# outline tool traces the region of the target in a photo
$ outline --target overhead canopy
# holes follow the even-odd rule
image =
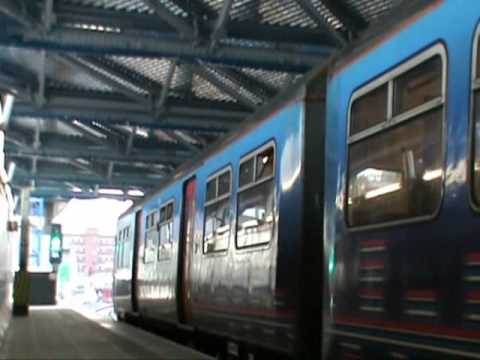
[[[246,117],[301,77],[307,71],[345,45],[399,4],[401,0],[3,0],[0,4],[0,89],[16,95],[6,146],[8,158],[18,165],[13,185],[20,187],[35,182],[35,195],[49,197],[94,197],[98,195],[129,197],[157,186],[181,163],[194,157],[224,133],[232,130]],[[100,191],[113,188],[116,192]]]

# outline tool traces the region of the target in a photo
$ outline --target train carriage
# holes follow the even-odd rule
[[[390,30],[381,39],[368,42],[368,47],[337,62],[332,68],[328,85],[326,146],[334,155],[328,158],[325,171],[326,183],[325,239],[333,264],[331,301],[333,314],[331,329],[325,334],[334,339],[331,359],[455,359],[478,358],[480,353],[478,271],[479,247],[477,240],[479,225],[477,209],[478,177],[478,133],[476,123],[477,80],[480,2],[431,1],[412,17]]]
[[[117,244],[126,228],[138,235],[135,239],[137,256],[133,256],[134,248],[130,248],[129,256],[137,259],[136,265],[131,268],[133,279],[130,309],[143,320],[170,329],[178,329],[234,342],[240,352],[261,348],[266,351],[273,350],[278,354],[292,354],[302,348],[301,343],[310,341],[311,333],[301,323],[305,321],[310,324],[310,317],[299,310],[299,304],[305,302],[304,310],[320,302],[320,291],[314,296],[304,277],[316,276],[320,282],[320,275],[308,272],[303,267],[303,256],[321,258],[321,242],[316,242],[317,251],[312,251],[299,240],[305,236],[306,228],[313,227],[321,240],[321,223],[304,220],[313,216],[304,204],[315,201],[316,218],[321,218],[322,204],[320,189],[322,165],[316,161],[323,150],[320,121],[307,121],[307,118],[321,119],[324,109],[325,94],[306,101],[307,88],[302,85],[257,115],[239,132],[231,136],[203,157],[178,172],[172,180],[138,206],[138,210],[131,210],[119,220]],[[118,310],[122,302],[119,288],[114,299]],[[117,246],[116,263],[124,260]],[[115,274],[116,287],[123,283],[116,278],[121,275],[118,269]],[[136,212],[138,219],[134,230],[130,228]]]
[[[479,279],[480,249],[476,237],[480,204],[478,112],[480,80],[480,3],[449,0],[421,0],[409,2],[395,17],[379,25],[352,45],[304,77],[302,81],[252,117],[242,129],[185,168],[135,210],[135,245],[131,251],[138,264],[131,267],[133,281],[131,303],[140,317],[220,340],[219,348],[229,341],[231,351],[242,357],[266,349],[300,359],[467,359],[480,357],[480,292]]]

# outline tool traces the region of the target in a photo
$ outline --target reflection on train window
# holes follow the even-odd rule
[[[259,185],[242,192],[238,196],[238,214],[237,237],[237,246],[240,248],[269,243],[273,234],[274,212],[274,184],[272,179]]]
[[[214,199],[216,195],[216,189],[217,183],[216,179],[213,179],[208,182],[207,183],[206,197],[206,201],[210,201]]]
[[[160,212],[159,232],[158,251],[158,260],[167,260],[171,258],[173,242],[173,213],[174,203],[173,201],[161,207]]]
[[[229,239],[231,226],[230,212],[231,214],[231,170],[229,167],[227,170],[223,170],[210,178],[207,184],[212,182],[217,184],[216,187],[217,191],[212,198],[207,198],[205,205],[204,231],[203,248],[203,253],[210,253],[228,250]]]
[[[363,96],[353,103],[351,112],[350,135],[353,135],[380,123],[386,120],[387,114],[387,85],[385,84]]]
[[[256,172],[255,177],[256,181],[271,177],[273,176],[274,162],[274,152],[273,147],[269,147],[257,155],[256,164]]]
[[[130,242],[131,240],[129,236],[130,230],[130,226],[127,227],[118,232],[117,238],[116,249],[116,268],[119,269],[126,268],[130,267],[130,262],[131,260],[129,252],[130,248]]]
[[[472,88],[473,92],[473,119],[474,123],[473,146],[473,168],[472,185],[473,199],[477,206],[480,206],[480,55],[480,46],[478,45],[479,41],[478,36],[475,41],[477,42],[477,48],[475,61],[477,62],[474,67],[475,71],[473,78]]]
[[[254,177],[254,158],[252,158],[240,164],[239,181],[239,188],[241,188],[253,182]]]
[[[230,171],[228,171],[218,177],[218,196],[221,196],[226,194],[230,192],[230,190],[231,178],[230,180],[231,175]]]
[[[362,226],[433,215],[440,205],[442,191],[443,169],[443,155],[442,151],[443,127],[442,67],[440,56],[436,56],[395,78],[390,79],[395,90],[388,100],[392,109],[392,116],[386,119],[381,129],[358,133],[349,138],[349,152],[347,196],[347,218],[349,226]],[[429,101],[438,98],[435,102]]]
[[[397,115],[433,100],[441,97],[442,89],[441,83],[442,77],[441,66],[442,68],[441,58],[437,56],[412,69],[394,80],[394,115]]]
[[[158,240],[158,232],[156,224],[158,223],[158,219],[159,215],[158,211],[153,211],[147,215],[146,220],[146,224],[144,244],[144,263],[150,263],[155,261],[156,257],[156,252]]]
[[[270,145],[265,149],[259,151],[250,159],[242,164],[254,162],[253,168],[255,171],[253,178],[256,180],[249,186],[239,190],[238,196],[237,213],[236,244],[237,248],[241,248],[270,243],[272,238],[274,226],[274,170],[275,164],[274,147]]]

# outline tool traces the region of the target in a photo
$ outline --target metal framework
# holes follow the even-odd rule
[[[16,98],[6,144],[8,158],[19,165],[13,184],[19,187],[34,181],[37,195],[48,197],[96,197],[101,187],[114,187],[147,191],[154,187],[181,163],[195,156],[224,133],[235,129],[241,121],[314,66],[328,57],[402,2],[397,0],[85,0],[0,0],[0,92],[14,94]]]

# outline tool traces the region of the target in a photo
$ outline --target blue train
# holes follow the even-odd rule
[[[266,357],[265,352],[301,359],[480,359],[480,243],[475,234],[480,233],[480,46],[480,2],[451,0],[409,1],[403,9],[336,56],[307,75],[304,80],[251,118],[244,127],[197,161],[180,170],[168,184],[120,218],[117,238],[114,301],[118,315],[131,315],[202,338],[214,338],[220,350],[224,345],[230,354],[249,359]]]

